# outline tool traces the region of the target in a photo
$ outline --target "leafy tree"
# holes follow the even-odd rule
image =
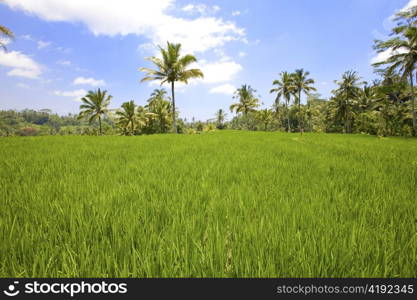
[[[117,124],[122,130],[123,134],[128,135],[134,135],[137,127],[139,125],[144,125],[144,122],[137,118],[136,106],[133,100],[130,100],[132,101],[122,103],[120,110],[116,111],[117,119]]]
[[[257,119],[264,125],[264,130],[267,131],[268,125],[272,120],[273,118],[273,113],[271,110],[267,109],[263,109],[263,110],[258,111],[256,117],[257,115]]]
[[[169,129],[172,111],[170,101],[165,97],[167,93],[164,89],[157,89],[151,94],[151,98],[148,99],[148,103],[145,107],[152,115],[151,121],[155,120],[159,124],[155,124],[157,127],[156,131],[158,131],[161,133],[165,133]]]
[[[190,79],[199,77],[203,78],[204,75],[200,69],[187,69],[191,64],[196,62],[197,60],[193,55],[189,54],[180,57],[181,44],[175,44],[167,42],[167,49],[160,47],[159,48],[162,58],[154,57],[147,58],[158,68],[155,70],[148,68],[140,68],[140,71],[146,72],[145,76],[141,81],[145,81],[156,80],[160,81],[161,85],[165,83],[171,84],[172,108],[173,127],[174,133],[177,133],[175,98],[175,82],[182,82],[187,84]]]
[[[348,71],[343,74],[341,81],[334,81],[339,87],[331,92],[335,95],[334,96],[330,104],[333,109],[335,120],[342,122],[346,133],[352,133],[352,126],[354,118],[354,111],[356,104],[356,100],[360,94],[361,88],[360,86],[364,84],[364,82],[361,82],[357,72],[352,71]]]
[[[223,129],[224,127],[224,122],[227,115],[224,111],[223,109],[219,109],[216,113],[215,115],[216,117],[217,128],[219,129]]]
[[[236,111],[236,113],[242,113],[246,116],[248,113],[256,111],[256,107],[260,106],[259,105],[259,99],[255,97],[256,90],[255,90],[249,85],[244,84],[246,85],[243,85],[235,91],[233,98],[239,100],[239,102],[235,103],[234,103],[230,106],[230,110],[231,112]]]
[[[14,37],[14,35],[12,31],[8,28],[6,26],[0,25],[0,47],[7,51],[6,44],[4,40],[4,38],[9,39],[13,39]]]
[[[297,103],[298,103],[299,123],[300,131],[302,133],[304,129],[303,128],[303,119],[301,108],[301,94],[304,93],[307,95],[312,91],[316,91],[316,90],[312,85],[314,84],[314,80],[308,77],[310,73],[307,71],[302,70],[304,69],[297,69],[293,75],[292,73],[292,82],[293,86],[292,90],[296,96],[295,98]]]
[[[386,72],[391,73],[398,71],[402,76],[402,78],[409,78],[411,89],[413,135],[417,135],[417,132],[415,98],[413,75],[417,65],[417,34],[416,19],[417,11],[416,7],[412,7],[409,11],[399,13],[397,16],[398,26],[393,29],[394,37],[391,38],[385,41],[376,41],[374,48],[379,52],[389,51],[390,55],[385,61],[375,63],[374,66],[377,67],[384,65],[388,65]]]
[[[108,106],[112,97],[111,95],[108,95],[106,90],[102,91],[99,89],[95,91],[89,91],[87,95],[80,100],[84,103],[80,107],[81,111],[79,115],[79,119],[88,117],[88,120],[90,125],[96,120],[98,120],[99,126],[99,134],[101,135],[103,134],[102,127],[102,119],[108,112]]]
[[[270,93],[277,93],[275,104],[279,104],[279,99],[283,97],[285,99],[285,103],[287,119],[287,131],[290,132],[291,130],[290,120],[289,113],[289,106],[290,104],[293,87],[293,79],[290,73],[286,72],[282,72],[278,75],[280,75],[280,79],[274,80],[272,84],[276,86],[277,87],[272,89],[271,88]]]

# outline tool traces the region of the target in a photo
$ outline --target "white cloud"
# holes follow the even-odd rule
[[[8,52],[0,51],[0,65],[12,68],[6,75],[11,76],[24,77],[32,79],[38,79],[42,72],[42,68],[40,64],[39,64],[30,57],[18,51],[14,51]]]
[[[196,5],[192,4],[188,4],[182,8],[183,11],[191,13],[192,12],[204,13],[206,11],[207,7],[206,5],[202,4],[198,4]]]
[[[215,13],[219,11],[220,9],[220,7],[216,5],[209,7],[207,5],[203,4],[189,4],[181,8],[181,10],[188,13],[193,14],[197,13],[202,15],[205,14]]]
[[[0,37],[0,42],[3,46],[7,46],[9,43],[10,45],[11,39],[3,37]]]
[[[235,11],[232,12],[232,16],[237,16],[241,15],[241,11],[237,11],[239,10]]]
[[[202,61],[197,65],[202,71],[204,75],[204,79],[202,81],[205,83],[215,83],[226,82],[232,80],[243,68],[241,65],[231,60],[224,61],[220,61],[211,63],[204,62],[206,61]]]
[[[181,91],[184,91],[187,87],[192,86],[199,84],[205,84],[224,83],[233,80],[236,76],[243,68],[241,65],[233,61],[226,57],[225,59],[213,62],[209,62],[202,60],[189,66],[189,68],[197,68],[201,70],[204,74],[204,78],[192,79],[186,84],[179,82],[175,84],[176,90],[177,88]],[[147,85],[150,87],[155,87],[161,84],[157,81],[152,81]],[[163,87],[170,88],[170,85],[164,83]]]
[[[240,51],[238,54],[238,56],[242,58],[246,56],[247,55],[244,51]]]
[[[371,60],[371,64],[373,64],[385,61],[393,55],[398,54],[406,53],[408,51],[405,49],[400,48],[399,50],[393,51],[392,49],[388,49],[375,55]]]
[[[23,40],[33,41],[33,39],[31,35],[28,34],[20,36],[20,38],[25,39]]]
[[[79,90],[67,91],[63,91],[57,90],[53,92],[54,94],[55,95],[63,97],[66,97],[73,98],[74,101],[80,101],[80,98],[84,97],[87,93],[87,91],[83,89],[77,89]]]
[[[183,50],[193,52],[203,52],[207,50],[222,46],[227,42],[244,39],[245,34],[244,29],[238,27],[232,22],[215,17],[200,16],[194,19],[175,17],[168,14],[167,10],[175,5],[175,0],[125,0],[122,5],[119,0],[107,0],[104,6],[102,0],[74,0],[70,1],[52,0],[3,0],[10,8],[20,10],[48,21],[55,21],[78,22],[85,24],[94,35],[108,35],[108,36],[133,34],[142,35],[148,38],[153,45],[164,44],[168,41],[183,43]]]
[[[51,42],[45,42],[40,40],[38,41],[37,42],[37,48],[40,50],[47,47],[51,45]]]
[[[30,88],[30,86],[24,83],[18,83],[17,85],[19,88],[28,89]]]
[[[405,11],[409,9],[414,6],[417,6],[417,0],[410,0],[401,10],[401,11]]]
[[[89,85],[95,87],[99,86],[103,86],[106,84],[104,80],[99,80],[92,78],[78,77],[74,79],[73,84],[76,85]]]
[[[72,64],[71,61],[67,60],[61,60],[57,61],[57,64],[64,66],[70,66]]]
[[[209,92],[212,93],[218,93],[228,95],[233,95],[233,94],[236,90],[236,89],[233,85],[229,84],[224,84],[222,85],[221,85],[211,88]]]

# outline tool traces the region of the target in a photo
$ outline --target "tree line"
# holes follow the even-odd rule
[[[388,58],[373,65],[380,78],[369,83],[363,80],[357,72],[350,70],[342,74],[341,79],[335,81],[337,87],[332,92],[330,99],[324,99],[316,93],[315,82],[304,69],[298,69],[293,72],[280,72],[277,79],[273,80],[270,92],[276,98],[271,108],[259,109],[261,104],[256,90],[246,83],[235,91],[233,98],[237,101],[228,108],[236,114],[231,120],[227,120],[227,113],[222,109],[218,110],[213,118],[204,122],[192,120],[180,119],[175,104],[175,83],[180,82],[187,84],[192,78],[204,78],[202,70],[189,67],[198,60],[190,53],[181,57],[181,44],[167,43],[167,48],[159,47],[160,56],[147,58],[156,68],[140,68],[139,70],[146,73],[141,82],[155,80],[170,87],[170,96],[164,88],[154,90],[144,106],[136,105],[133,100],[123,103],[119,109],[109,109],[112,96],[105,90],[90,91],[81,100],[80,112],[71,126],[76,126],[69,134],[111,134],[134,135],[172,132],[177,133],[193,133],[218,129],[232,129],[301,132],[360,133],[387,136],[416,136],[417,132],[414,81],[417,58],[417,7],[396,14],[395,20],[397,24],[392,30],[390,38],[384,41],[376,40],[374,46],[377,53],[388,52]],[[0,111],[0,135],[37,135],[36,129],[30,126],[31,122],[26,117],[28,110],[22,112],[8,111]],[[40,116],[47,117],[48,121],[36,125],[50,126],[49,134],[67,134],[61,130],[69,116],[61,117],[44,111],[35,112]],[[13,38],[11,31],[5,27],[0,27],[3,34]],[[17,125],[22,124],[23,117],[25,127],[17,129]],[[92,127],[88,131],[87,124]]]

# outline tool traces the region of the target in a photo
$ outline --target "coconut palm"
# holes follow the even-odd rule
[[[365,82],[360,81],[361,79],[355,71],[346,71],[342,76],[342,81],[334,81],[339,87],[331,92],[336,96],[333,97],[332,102],[333,109],[336,119],[340,121],[344,124],[345,132],[347,133],[351,133],[351,127],[353,122],[354,114],[354,108],[361,93],[361,87]]]
[[[106,90],[101,91],[99,88],[97,91],[89,91],[87,95],[80,100],[84,103],[80,107],[81,111],[78,118],[80,119],[88,117],[89,125],[97,119],[99,123],[99,130],[100,136],[102,133],[102,117],[108,113],[108,106],[112,97],[111,95],[108,95]]]
[[[219,109],[215,114],[217,126],[218,129],[222,129],[224,128],[224,124],[223,124],[225,120],[227,115],[224,111],[223,109]]]
[[[376,89],[372,86],[365,85],[361,91],[359,93],[357,100],[357,104],[360,111],[361,112],[365,112],[370,109],[371,109],[376,96]]]
[[[148,104],[144,106],[149,110],[152,111],[154,110],[154,106],[157,106],[160,101],[161,103],[161,100],[167,101],[171,99],[168,97],[166,97],[167,91],[164,89],[156,89],[151,93],[151,97],[147,100]]]
[[[255,108],[259,106],[259,99],[255,97],[256,90],[255,90],[249,85],[244,84],[246,85],[243,85],[235,91],[233,98],[235,99],[239,99],[239,102],[235,103],[234,103],[230,106],[230,110],[231,112],[236,111],[236,113],[242,113],[246,116],[248,113],[256,111],[256,109]]]
[[[298,122],[300,127],[300,131],[302,134],[304,130],[303,125],[303,118],[301,110],[301,93],[308,95],[313,91],[316,91],[316,88],[312,86],[314,83],[314,79],[308,77],[311,73],[302,69],[297,69],[292,75],[293,79],[292,81],[293,85],[293,89],[292,90],[296,96],[295,98],[297,103],[298,103],[298,112],[299,118]]]
[[[224,121],[227,115],[224,111],[223,109],[220,109],[216,112],[215,117],[216,115],[216,120],[218,124],[222,124]]]
[[[13,39],[14,37],[14,35],[12,31],[8,28],[2,25],[0,25],[0,47],[4,49],[5,51],[7,50],[5,40],[4,42],[4,38],[9,39]]]
[[[267,109],[263,109],[263,110],[258,111],[256,117],[260,122],[264,124],[264,130],[267,131],[267,127],[270,122],[272,121],[273,117],[273,113],[271,110]]]
[[[389,75],[397,70],[402,76],[402,78],[409,78],[411,89],[413,135],[417,135],[417,133],[415,98],[413,74],[417,66],[417,27],[410,25],[401,25],[392,31],[398,35],[386,41],[376,41],[374,48],[379,52],[389,51],[390,55],[385,61],[378,62],[373,65],[376,67],[383,65],[388,65],[386,71]]]
[[[167,131],[167,128],[169,128],[171,116],[171,104],[168,100],[160,99],[155,103],[154,104],[151,112],[154,114],[156,120],[158,120],[160,133],[163,133]]]
[[[149,110],[149,112],[153,114],[149,120],[158,120],[158,131],[162,133],[166,132],[170,124],[170,119],[172,118],[171,114],[172,108],[171,110],[171,105],[170,98],[165,96],[167,93],[165,89],[155,89],[148,100],[148,104],[144,107]]]
[[[138,126],[144,126],[145,124],[138,116],[136,110],[136,106],[133,100],[130,100],[132,101],[122,103],[120,110],[116,111],[117,121],[117,125],[123,130],[124,134],[129,135],[134,135],[135,132]]]
[[[173,129],[174,133],[177,133],[175,105],[175,82],[182,82],[187,84],[190,79],[199,77],[203,79],[204,75],[200,69],[187,69],[191,64],[196,62],[197,60],[193,55],[189,54],[180,57],[181,44],[175,44],[167,42],[167,49],[160,47],[159,48],[162,58],[154,57],[146,58],[150,61],[158,68],[155,70],[148,68],[140,68],[140,71],[146,72],[145,77],[141,80],[142,82],[146,81],[157,80],[162,84],[167,83],[171,85],[172,107]]]
[[[282,72],[278,75],[280,75],[280,79],[274,80],[272,84],[276,86],[278,86],[277,87],[270,90],[270,93],[277,93],[277,96],[275,102],[276,104],[279,103],[279,99],[283,97],[285,100],[286,113],[287,121],[287,131],[291,131],[290,121],[289,114],[289,104],[290,104],[293,87],[293,78],[290,73],[286,72]]]

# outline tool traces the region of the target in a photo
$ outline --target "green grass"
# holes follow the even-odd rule
[[[0,276],[20,277],[307,277],[417,277],[417,139],[379,138],[362,135],[296,134],[229,131],[200,135],[163,135],[128,137],[105,136],[101,137],[67,136],[0,139]]]

